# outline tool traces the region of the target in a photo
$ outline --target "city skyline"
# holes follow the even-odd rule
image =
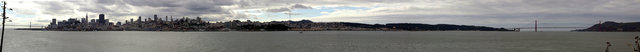
[[[287,21],[275,21],[263,22],[247,20],[245,21],[236,20],[230,21],[221,21],[212,23],[212,22],[203,21],[201,17],[191,18],[185,17],[179,18],[175,20],[174,19],[168,20],[168,16],[165,16],[165,20],[158,18],[158,15],[153,15],[153,18],[141,18],[139,17],[137,21],[133,21],[133,17],[130,21],[125,21],[124,23],[118,22],[110,22],[106,19],[104,14],[100,14],[98,21],[91,19],[91,22],[86,22],[87,18],[82,18],[82,21],[78,21],[77,19],[71,18],[67,20],[63,20],[59,23],[57,19],[52,19],[51,24],[40,30],[55,31],[519,31],[519,28],[508,29],[506,28],[498,28],[482,26],[465,25],[445,24],[431,24],[409,23],[400,23],[378,24],[372,24],[374,25],[367,24],[348,22],[314,22],[310,20],[306,20],[294,21],[291,20]]]
[[[114,23],[119,22],[124,22],[136,17],[149,18],[156,14],[161,16],[184,17],[201,17],[206,21],[214,22],[219,21],[244,20],[261,21],[279,21],[308,19],[309,20],[321,22],[354,22],[370,24],[401,23],[445,24],[455,24],[472,25],[496,27],[530,27],[534,20],[539,20],[541,26],[578,27],[587,27],[600,21],[633,22],[638,22],[640,18],[634,11],[640,10],[640,1],[636,0],[591,0],[587,1],[579,0],[538,0],[534,1],[524,0],[491,0],[487,1],[463,0],[370,0],[348,1],[322,0],[306,1],[308,0],[292,1],[264,0],[256,1],[216,0],[186,0],[182,1],[164,0],[137,0],[133,1],[115,0],[19,0],[8,0],[8,7],[15,9],[8,13],[10,18],[13,22],[6,23],[12,25],[29,25],[30,22],[35,25],[48,25],[54,18],[59,20],[63,19],[74,18],[81,20],[83,18],[98,19],[99,14],[105,14],[106,19]]]

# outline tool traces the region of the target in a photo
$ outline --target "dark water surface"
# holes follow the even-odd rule
[[[298,31],[251,32],[164,32],[142,31],[41,31],[13,30],[15,31],[7,31],[3,51],[14,52],[604,52],[605,45],[605,41],[609,41],[614,44],[611,48],[612,52],[632,52],[631,46],[634,36],[640,35],[638,32],[501,32],[479,31],[306,31],[302,33]]]

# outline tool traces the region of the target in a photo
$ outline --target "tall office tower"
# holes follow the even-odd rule
[[[187,18],[186,16],[185,21],[189,22],[190,18],[188,16]]]
[[[52,19],[52,23],[51,21],[50,25],[56,25],[57,22],[56,19]]]
[[[105,24],[107,21],[105,18],[104,14],[99,14],[99,16],[98,23],[101,24]]]
[[[141,16],[139,16],[137,21],[139,22],[137,23],[141,23],[142,21],[142,20]]]
[[[200,17],[199,16],[196,18],[198,22],[201,22],[202,21]],[[247,22],[252,22],[249,20],[247,20]]]
[[[81,18],[81,23],[87,23],[89,21],[85,18]]]
[[[152,21],[157,22],[158,20],[157,16],[158,15],[154,14],[154,19],[150,21]]]
[[[89,20],[92,21],[89,23],[96,23],[96,20],[94,19]]]
[[[134,23],[133,18],[131,18],[130,21],[130,23]]]
[[[168,16],[165,16],[165,20],[163,21],[168,21]]]
[[[121,25],[121,22],[117,22],[116,25],[119,26]]]
[[[88,19],[88,13],[87,15],[86,13],[85,18],[83,22],[86,23],[90,23],[88,21],[89,17]]]
[[[108,21],[110,20],[109,19],[105,19],[105,23],[112,23]]]
[[[68,20],[69,24],[75,24],[79,22],[80,21],[76,21],[78,20],[74,18],[69,18]]]
[[[144,20],[148,22],[154,21],[150,18],[147,18],[147,20]]]

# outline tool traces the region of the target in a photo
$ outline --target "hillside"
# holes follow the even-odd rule
[[[606,21],[608,22],[605,22],[601,24],[596,24],[586,29],[582,29],[576,30],[574,31],[599,31],[616,32],[640,32],[640,22],[634,22],[622,23],[610,21]]]

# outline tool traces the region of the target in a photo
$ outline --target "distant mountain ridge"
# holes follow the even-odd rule
[[[601,24],[596,24],[586,29],[573,30],[576,31],[599,31],[616,32],[640,32],[640,22],[632,22],[622,23],[610,21],[607,21]]]
[[[429,24],[413,23],[389,23],[384,25],[380,24],[372,24],[374,25],[367,24],[355,23],[345,22],[341,22],[346,26],[356,27],[365,28],[385,28],[399,30],[417,31],[449,31],[453,30],[468,31],[514,31],[502,28],[496,28],[481,26],[462,25],[444,24],[439,24],[433,25]]]

